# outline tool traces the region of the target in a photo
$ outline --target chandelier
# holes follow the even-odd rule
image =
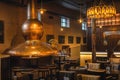
[[[106,18],[114,16],[116,14],[116,10],[115,6],[111,5],[106,5],[101,1],[103,0],[100,0],[100,4],[98,5],[93,6],[89,8],[88,7],[87,13],[87,17],[90,18]]]

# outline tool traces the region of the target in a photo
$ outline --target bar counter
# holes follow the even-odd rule
[[[87,60],[91,62],[92,62],[92,52],[80,52],[80,64],[81,66],[85,66],[85,61]],[[107,57],[107,52],[96,52],[96,57]],[[116,57],[120,57],[120,52],[114,52],[114,53]]]

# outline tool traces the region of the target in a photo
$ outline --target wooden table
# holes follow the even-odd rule
[[[23,68],[15,68],[17,69],[12,69],[12,77],[15,78],[19,77],[20,74],[20,76],[24,75],[22,74],[27,74],[28,75],[30,80],[33,80],[34,69],[30,68],[31,69],[26,68],[22,69]],[[19,75],[18,76],[17,73],[19,73]]]

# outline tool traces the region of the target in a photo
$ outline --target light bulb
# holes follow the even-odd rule
[[[46,9],[41,8],[40,11],[41,14],[44,14],[45,11],[46,13]]]
[[[83,20],[81,18],[78,20],[80,22],[78,23],[82,23]]]
[[[60,31],[63,31],[65,29],[61,28]]]
[[[42,10],[40,10],[40,13],[43,14],[45,12]]]

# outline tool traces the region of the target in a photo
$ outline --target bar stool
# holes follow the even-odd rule
[[[53,80],[58,77],[56,77],[57,67],[54,65],[47,65],[47,66],[50,71],[50,75],[48,76],[50,76],[50,80]]]
[[[59,74],[59,80],[76,80],[76,72],[74,71],[60,71]]]
[[[29,80],[33,80],[33,74],[35,73],[31,72],[21,72],[23,76],[23,80],[26,80],[24,79]],[[25,75],[26,75],[26,76],[25,77]]]
[[[47,68],[41,68],[37,69],[38,71],[38,79],[41,80],[39,79],[49,80],[49,74],[50,76],[49,71],[49,69]]]

